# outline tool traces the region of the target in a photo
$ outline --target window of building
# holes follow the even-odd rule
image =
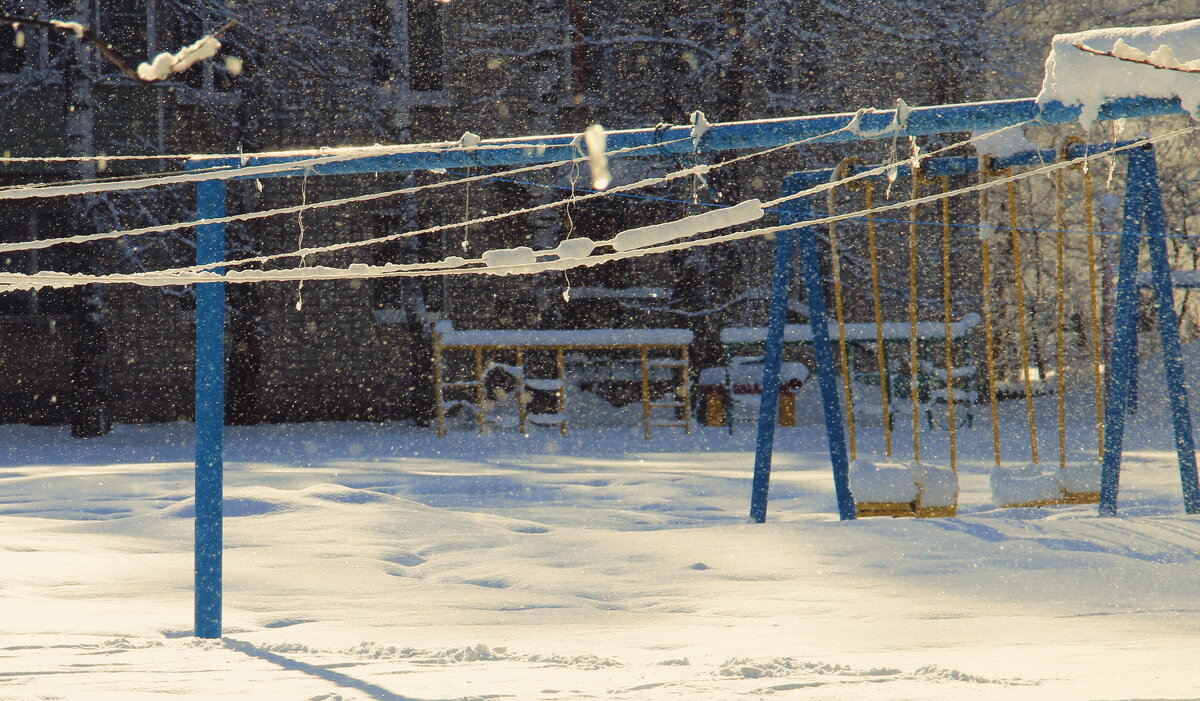
[[[3,24],[0,28],[0,73],[19,73],[26,68],[29,58],[29,46],[27,42],[29,37],[24,29],[17,29],[8,24]]]
[[[9,243],[66,236],[63,217],[58,213],[43,208],[14,214],[6,219],[0,230],[0,242]],[[67,313],[67,290],[45,290],[33,291],[16,291],[0,293],[0,315],[9,316],[55,315]],[[63,271],[67,262],[57,248],[39,250],[19,251],[7,251],[0,253],[0,271],[32,274],[42,270],[52,270]]]
[[[55,32],[32,26],[24,26],[17,28],[5,23],[0,28],[0,82],[9,82],[16,79],[16,75],[29,71],[40,70],[51,65],[51,57],[57,55],[63,45],[63,39]],[[58,73],[47,76],[40,76],[38,80],[54,80]]]
[[[126,63],[134,65],[146,60],[153,47],[149,37],[152,24],[150,20],[151,4],[146,0],[106,0],[97,3],[96,16],[96,25],[98,33]],[[116,70],[114,66],[105,61],[103,70]]]
[[[445,78],[445,29],[444,4],[432,0],[406,0],[409,50],[409,70],[410,90],[417,92],[434,92],[443,90]]]
[[[389,321],[406,320],[408,312],[412,311],[414,304],[414,290],[417,286],[411,278],[396,277],[392,278],[377,278],[371,281],[373,304],[379,319],[381,310],[391,313],[383,315]],[[376,264],[398,263],[409,264],[423,261],[420,237],[407,237],[372,246]],[[416,224],[411,222],[406,227],[403,223],[414,215],[403,209],[383,209],[368,220],[374,225],[369,228],[372,237],[393,235],[413,228]]]
[[[407,92],[419,103],[424,95],[435,100],[444,89],[446,81],[446,11],[444,3],[434,0],[373,0],[368,6],[368,20],[376,47],[371,64],[371,78],[377,84],[387,84],[402,76],[407,76]]]

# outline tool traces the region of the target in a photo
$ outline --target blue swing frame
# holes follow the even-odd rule
[[[814,144],[998,129],[1037,120],[1041,124],[1067,123],[1079,120],[1081,106],[1021,99],[912,108],[902,128],[896,129],[896,111],[886,110],[714,124],[699,136],[690,125],[609,132],[608,149],[644,148],[637,152],[613,156],[653,156],[780,146],[805,140]],[[196,284],[195,434],[196,438],[195,599],[195,637],[220,638],[222,629],[223,470],[225,387],[225,282]],[[293,169],[242,176],[217,172],[197,185],[197,218],[213,219],[225,216],[226,180],[386,172],[544,163],[576,158],[575,134],[484,141],[477,149],[454,148],[454,144],[419,145],[401,152],[317,163],[310,162],[336,152],[283,153],[241,157],[195,158],[185,166],[191,170],[294,164]],[[815,234],[807,227],[778,234],[767,352],[775,360],[766,364],[762,410],[774,412],[778,401],[778,378],[786,297],[791,278],[792,251],[799,240],[811,314],[824,309]],[[1100,120],[1186,113],[1177,99],[1139,97],[1115,99],[1100,107]],[[751,515],[758,521],[765,521],[774,426],[766,428],[760,415]],[[225,261],[225,224],[215,223],[196,227],[196,260],[199,265]],[[836,400],[836,385],[829,385],[828,370],[833,365],[825,325],[814,326],[817,356],[827,355],[819,378],[828,410],[830,395]],[[841,517],[854,518],[844,458],[833,463]],[[840,426],[829,425],[831,460],[844,440]],[[798,208],[795,220],[805,219],[803,208]]]
[[[1158,321],[1185,511],[1189,514],[1200,513],[1200,493],[1188,396],[1186,391],[1177,316],[1174,309],[1172,276],[1167,253],[1165,224],[1153,145],[1125,150],[1131,142],[1074,146],[1068,151],[1071,157],[1121,148],[1128,156],[1113,343],[1110,360],[1111,373],[1105,401],[1105,434],[1099,515],[1116,515],[1125,416],[1133,398],[1137,369],[1137,264],[1142,238],[1148,242],[1151,263],[1150,284],[1157,301]],[[820,270],[821,251],[814,228],[802,226],[777,235],[771,306],[765,347],[763,395],[761,399],[750,515],[755,522],[765,522],[774,442],[774,418],[779,399],[778,376],[782,356],[785,316],[791,283],[793,250],[798,241],[829,451],[839,515],[842,520],[855,519],[855,504],[850,488],[843,410],[837,384],[837,370],[828,333],[828,315],[825,299],[825,279]],[[952,175],[977,171],[978,158],[933,158],[922,165],[931,175]],[[829,180],[831,169],[794,173],[781,182],[782,196],[788,196]],[[996,168],[1042,163],[1056,159],[1054,151],[1029,151],[993,161]],[[807,201],[789,200],[792,210],[784,216],[784,223],[800,223],[812,217]]]

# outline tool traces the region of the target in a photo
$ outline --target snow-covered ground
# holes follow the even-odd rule
[[[990,431],[984,406],[962,438],[960,518],[837,521],[822,433],[814,426],[780,430],[768,524],[746,523],[753,430],[701,429],[690,437],[662,431],[647,443],[637,427],[575,429],[563,440],[553,428],[530,435],[455,433],[439,441],[430,430],[397,425],[326,424],[228,429],[225,640],[201,642],[191,637],[191,425],[119,426],[111,436],[76,442],[62,428],[2,426],[0,434],[0,699],[139,699],[166,696],[262,699],[677,699],[1200,698],[1200,518],[1183,516],[1177,471],[1155,371],[1147,368],[1140,416],[1133,421],[1122,485],[1122,518],[1100,519],[1092,506],[999,510],[989,503]],[[1071,426],[1074,456],[1091,444],[1085,377],[1081,382]],[[1006,460],[1023,461],[1020,402],[1005,406]],[[1055,461],[1052,399],[1041,404],[1043,461]],[[927,434],[926,455],[945,455],[945,432]]]

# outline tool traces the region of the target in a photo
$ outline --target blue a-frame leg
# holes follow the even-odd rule
[[[1137,364],[1137,314],[1138,300],[1137,267],[1141,238],[1146,239],[1150,254],[1152,287],[1157,303],[1157,316],[1168,395],[1171,407],[1185,510],[1190,514],[1200,513],[1200,494],[1189,404],[1184,379],[1184,372],[1166,240],[1166,231],[1153,147],[1131,150],[1127,167],[1127,181],[1120,255],[1110,378],[1105,407],[1105,436],[1099,514],[1116,515],[1125,416],[1130,404]]]
[[[1200,513],[1200,491],[1188,397],[1186,391],[1177,316],[1175,312],[1165,228],[1154,150],[1150,147],[1130,151],[1129,157],[1113,341],[1105,416],[1105,448],[1103,456],[1100,515],[1116,515],[1125,415],[1132,406],[1137,378],[1137,265],[1141,239],[1145,237],[1149,251],[1152,285],[1157,303],[1157,317],[1185,509],[1188,514]],[[801,258],[830,455],[840,516],[844,519],[854,518],[854,501],[849,489],[848,464],[836,370],[828,335],[828,322],[817,241],[812,227],[802,227],[786,233],[795,235]],[[777,405],[787,300],[791,277],[792,238],[781,236],[777,239],[771,310],[764,359],[764,379],[750,516],[761,523],[765,519]],[[785,223],[810,218],[802,202],[793,202],[798,208],[785,216]],[[803,186],[790,177],[784,181],[783,195],[798,191]]]
[[[778,232],[776,241],[770,313],[764,352],[763,375],[750,514],[751,519],[760,523],[765,522],[779,393],[779,382],[787,308],[793,263],[793,250],[798,242],[819,384],[839,515],[842,520],[855,519],[856,508],[849,486],[849,468],[842,414],[837,384],[837,372],[828,332],[828,318],[817,238],[813,226]],[[810,218],[805,199],[788,202],[795,210],[783,215],[784,223],[796,223]],[[784,180],[782,189],[785,196],[799,190],[799,185],[789,178]]]

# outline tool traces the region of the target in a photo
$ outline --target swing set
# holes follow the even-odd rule
[[[820,244],[813,226],[801,226],[777,238],[772,321],[778,304],[787,302],[792,250],[798,238],[829,448],[841,516],[954,516],[958,492],[958,429],[954,413],[976,396],[965,385],[973,367],[961,361],[951,328],[966,296],[976,299],[983,319],[982,337],[993,456],[991,483],[994,503],[1001,507],[1035,507],[1068,504],[1100,504],[1101,513],[1114,513],[1124,420],[1136,372],[1137,259],[1141,238],[1150,245],[1151,279],[1158,302],[1158,325],[1164,354],[1185,503],[1188,513],[1200,513],[1191,427],[1167,255],[1154,149],[1150,141],[1089,144],[1072,136],[1055,151],[1035,149],[1002,157],[945,157],[920,160],[918,170],[907,164],[869,170],[860,159],[847,158],[834,168],[791,174],[782,184],[784,197],[826,184],[826,247]],[[1039,452],[1037,405],[1030,354],[1037,316],[1026,298],[1026,279],[1041,250],[1022,251],[1022,238],[1038,226],[1032,211],[1023,226],[1017,195],[1018,167],[1037,166],[1048,171],[1053,193],[1053,361],[1057,465],[1043,465]],[[1079,173],[1087,268],[1086,303],[1089,319],[1084,339],[1090,359],[1090,391],[1095,417],[1095,458],[1071,460],[1067,434],[1068,375],[1073,372],[1066,356],[1067,294],[1072,283],[1066,277],[1067,173]],[[930,368],[919,352],[929,333],[922,334],[919,308],[935,306],[920,296],[921,260],[918,200],[931,185],[940,189],[940,251],[940,314],[944,343],[939,376],[949,434],[947,464],[932,463],[922,453],[920,372]],[[1126,156],[1126,186],[1113,345],[1105,378],[1094,191],[1088,158]],[[845,265],[867,267],[882,430],[882,457],[863,455],[856,405],[864,400],[851,353],[850,308]],[[889,185],[902,176],[909,179],[906,283],[892,286],[889,305],[881,279],[880,225],[894,223],[877,215],[874,182],[887,178]],[[1000,382],[999,311],[1015,326],[1018,378],[1028,440],[1028,462],[1002,461]],[[964,251],[964,235],[954,236],[954,228],[978,231],[979,295],[965,295],[955,281],[952,260]],[[898,322],[885,320],[885,309],[902,295],[906,301],[908,354],[906,373],[895,372],[888,357],[888,333]],[[773,429],[760,420],[751,517],[764,521]],[[846,233],[839,232],[837,187],[849,178],[844,189],[862,194],[861,223],[866,233],[866,243],[847,246]],[[978,221],[955,225],[949,194],[951,180],[973,178],[978,200]],[[905,460],[896,456],[889,401],[908,396],[912,443]],[[791,200],[786,222],[799,224],[818,218],[812,197]],[[768,374],[783,339],[768,328],[765,362]],[[1012,282],[1005,280],[994,258],[1001,251],[1005,227]],[[825,284],[832,288],[833,320],[826,323]],[[1001,305],[997,292],[1012,289],[1011,305]],[[772,410],[764,380],[763,413]],[[1000,187],[1005,195],[999,203],[990,194]]]

